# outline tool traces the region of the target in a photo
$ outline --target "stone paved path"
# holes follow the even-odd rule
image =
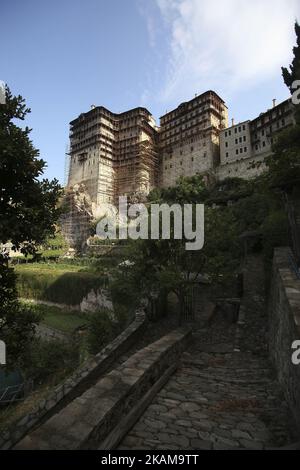
[[[292,442],[290,415],[267,358],[266,337],[266,329],[267,321],[264,294],[263,266],[258,258],[250,258],[245,275],[246,290],[244,299],[245,323],[239,326],[230,324],[219,313],[210,326],[201,323],[201,311],[198,312],[199,320],[194,327],[194,340],[188,351],[183,354],[181,362],[176,372],[121,443],[118,449],[182,449],[186,450],[243,448],[260,449],[282,446]],[[240,348],[240,352],[233,351]]]

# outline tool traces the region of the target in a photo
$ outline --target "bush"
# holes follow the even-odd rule
[[[7,367],[15,369],[17,365],[21,364],[34,337],[35,325],[39,320],[39,317],[29,308],[20,304],[17,299],[16,284],[16,278],[14,270],[9,267],[5,261],[4,257],[0,253],[0,339],[6,344],[7,358]]]
[[[122,324],[118,322],[112,322],[108,312],[103,310],[93,314],[90,319],[88,330],[88,336],[87,341],[88,345],[88,349],[91,354],[97,354],[104,346],[115,338],[119,334],[122,329]]]
[[[285,246],[289,244],[288,237],[288,223],[286,214],[282,210],[278,210],[270,213],[262,225],[263,241],[263,249],[265,257],[268,260],[272,259],[273,255],[273,251],[275,247],[281,246]]]
[[[34,381],[35,386],[46,383],[53,385],[55,385],[66,376],[70,374],[79,364],[79,357],[78,346],[74,343],[67,343],[57,340],[53,340],[48,342],[37,338],[32,344],[27,362],[24,368],[24,372],[27,378]]]

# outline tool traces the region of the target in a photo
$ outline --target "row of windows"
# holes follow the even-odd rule
[[[275,111],[272,112],[272,114],[267,114],[260,119],[261,120],[256,121],[256,126],[258,127],[270,121],[270,119],[275,119],[279,116],[286,110],[286,106],[284,104],[283,106],[282,106]]]
[[[261,131],[261,135],[264,136],[266,132],[272,133],[273,131],[273,127],[271,124],[270,127],[267,129],[262,129]],[[280,128],[280,124],[279,120],[276,124],[276,128],[278,129]],[[281,121],[281,125],[284,126],[285,126],[285,119],[282,119]],[[256,132],[254,136],[255,138],[256,140],[258,136],[258,135]]]
[[[263,140],[261,145],[264,149],[266,146],[266,142],[264,141]],[[255,150],[259,150],[260,147],[257,143],[255,146]],[[273,138],[270,139],[271,145],[273,142]]]
[[[188,126],[192,124],[197,123],[201,121],[205,118],[207,117],[207,113],[203,113],[202,111],[200,112],[194,112],[189,114],[184,117],[177,119],[177,120],[165,125],[162,125],[163,128],[164,126],[166,130],[170,130],[174,127],[176,127],[181,124],[184,126]],[[195,121],[191,119],[196,117]]]
[[[239,143],[246,142],[247,140],[246,136],[245,135],[242,137],[236,138],[235,141],[236,146]],[[228,148],[228,141],[225,142],[225,147]]]
[[[234,128],[234,131],[235,133],[240,132],[243,130],[244,132],[246,129],[246,125],[244,124],[240,126]],[[225,137],[230,136],[231,136],[231,132],[233,131],[229,130],[227,131],[225,131]]]
[[[236,149],[236,155],[244,153],[247,153],[248,149],[247,147],[242,148],[242,146],[240,149]],[[226,158],[230,157],[229,156],[229,154],[227,151],[226,153]]]
[[[179,106],[177,109],[172,112],[167,116],[162,116],[161,121],[161,125],[165,125],[172,121],[172,120],[176,119],[177,115],[182,112],[182,109],[184,105],[184,110],[188,115],[188,112],[194,109],[201,108],[207,109],[211,107],[215,108],[220,112],[224,109],[214,97],[210,97],[204,96],[205,97],[194,100],[188,103],[184,103],[183,106]]]
[[[196,119],[195,121],[191,121],[188,123],[181,126],[180,128],[176,127],[168,132],[165,133],[164,137],[166,138],[170,136],[174,135],[180,131],[183,131],[189,128],[194,126],[194,125],[202,123],[203,125],[209,123],[209,120],[207,119]]]

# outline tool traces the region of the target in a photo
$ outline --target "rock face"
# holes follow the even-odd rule
[[[80,304],[80,311],[85,312],[95,312],[102,309],[106,309],[107,310],[112,321],[117,321],[115,316],[112,302],[108,295],[107,291],[101,288],[97,290],[91,290],[86,297],[84,297]]]
[[[92,203],[90,197],[86,191],[84,184],[77,184],[67,190],[65,197],[64,204],[66,208],[66,211],[63,215],[60,220],[62,232],[66,239],[71,249],[80,251],[85,245],[90,233],[93,216]]]
[[[118,209],[110,203],[105,203],[97,204],[93,202],[84,184],[81,183],[67,188],[63,203],[65,211],[60,220],[62,232],[68,243],[70,248],[68,254],[72,257],[76,251],[81,251],[85,249],[89,243],[88,240],[92,234],[92,226],[105,217],[114,221],[118,214]],[[125,224],[127,221],[127,217],[124,222]]]

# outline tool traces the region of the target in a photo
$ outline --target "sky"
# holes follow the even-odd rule
[[[45,178],[57,178],[63,185],[66,147],[69,141],[69,122],[83,112],[87,112],[92,104],[105,106],[114,112],[121,112],[137,106],[146,106],[158,122],[159,116],[206,90],[213,89],[223,98],[229,109],[229,117],[237,122],[253,118],[270,107],[274,97],[280,102],[290,96],[281,78],[281,66],[287,66],[292,60],[292,49],[295,44],[294,23],[296,19],[300,20],[300,0],[50,0],[0,0],[0,79],[7,83],[13,94],[22,94],[31,110],[25,122],[32,129],[31,138],[40,155],[47,163]]]

